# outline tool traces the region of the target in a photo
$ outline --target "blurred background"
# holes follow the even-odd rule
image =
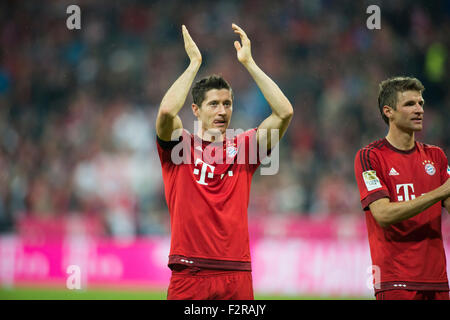
[[[372,293],[366,284],[370,263],[364,217],[353,172],[353,161],[357,150],[388,133],[377,107],[378,83],[388,77],[402,75],[418,77],[426,87],[424,97],[426,101],[424,129],[416,139],[441,147],[450,156],[450,65],[449,61],[450,5],[449,1],[352,1],[348,0],[280,1],[259,0],[235,1],[11,1],[0,2],[0,280],[4,287],[0,297],[13,297],[15,287],[51,286],[66,289],[67,264],[87,265],[83,285],[117,288],[124,284],[146,290],[151,287],[163,297],[170,273],[167,267],[169,221],[159,160],[156,150],[154,125],[157,109],[165,92],[188,65],[181,33],[181,24],[186,25],[204,57],[197,79],[213,73],[222,75],[232,85],[235,97],[231,127],[246,129],[255,127],[270,113],[270,109],[251,77],[237,60],[233,41],[238,39],[230,27],[233,21],[245,30],[252,42],[252,53],[256,62],[280,87],[293,104],[295,113],[289,129],[280,144],[280,171],[272,176],[254,175],[250,200],[249,215],[256,294],[283,295],[298,297],[370,297]],[[73,3],[81,8],[81,30],[68,30],[66,8]],[[381,10],[381,30],[369,30],[366,25],[368,5],[377,4]],[[190,95],[180,115],[186,128],[193,132],[193,119]],[[132,260],[148,268],[137,275],[136,266],[125,263]],[[444,238],[450,234],[448,219],[444,219]],[[348,273],[337,271],[340,262]],[[281,261],[268,267],[266,261]],[[315,265],[304,266],[311,258]]]

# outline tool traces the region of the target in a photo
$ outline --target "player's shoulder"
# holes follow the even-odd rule
[[[386,139],[384,138],[382,138],[372,142],[366,146],[361,149],[380,150],[386,145]]]
[[[237,139],[238,141],[243,139],[246,138],[256,138],[257,128],[252,128],[245,131],[241,130],[243,129],[235,130],[233,133],[233,137]]]
[[[355,166],[363,169],[363,171],[370,170],[374,170],[375,167],[377,167],[377,163],[379,163],[379,159],[380,155],[377,155],[382,152],[386,144],[386,139],[380,139],[370,143],[362,148],[358,150],[355,156]]]
[[[422,149],[425,153],[432,154],[445,157],[445,153],[443,149],[441,147],[431,144],[416,141],[418,148]]]
[[[240,132],[240,134],[237,130],[238,133],[237,136],[242,135],[252,135],[256,134],[256,133],[258,129],[259,128],[250,128],[243,132]]]
[[[379,152],[383,150],[383,149],[386,145],[386,140],[387,139],[383,138],[372,142],[365,146],[359,149],[357,153],[357,156],[361,154],[369,155],[372,152]]]
[[[421,141],[416,141],[419,147],[420,147],[425,150],[435,151],[439,152],[443,152],[442,148],[438,146],[426,143],[420,142]]]
[[[176,130],[173,134],[171,138],[171,140],[165,140],[161,139],[156,133],[156,138],[158,149],[160,148],[164,150],[169,150],[173,148],[174,146],[183,141],[188,141],[193,138],[193,135],[188,131],[184,128],[181,128]]]

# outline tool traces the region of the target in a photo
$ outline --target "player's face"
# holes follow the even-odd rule
[[[399,92],[397,98],[397,103],[396,110],[392,109],[391,119],[391,123],[404,131],[413,132],[422,130],[423,126],[423,119],[424,111],[423,107],[424,103],[424,99],[419,91],[407,91],[403,92]]]
[[[230,90],[226,89],[211,89],[205,93],[205,97],[200,108],[194,104],[193,107],[193,111],[195,115],[201,121],[203,132],[207,131],[213,134],[225,134],[225,133],[230,121],[232,113],[232,96]]]

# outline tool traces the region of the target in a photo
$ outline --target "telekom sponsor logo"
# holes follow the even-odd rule
[[[214,171],[215,167],[204,162],[200,159],[198,157],[195,161],[195,166],[201,164],[201,168],[200,172],[199,169],[195,168],[193,173],[195,174],[193,175],[199,175],[199,180],[196,182],[202,185],[207,185],[209,184],[205,182],[207,170],[209,167],[209,171],[207,175],[209,179],[214,177]]]
[[[397,198],[399,202],[403,201],[407,201],[415,199],[417,197],[413,194],[414,192],[414,187],[412,183],[407,183],[409,184],[400,184],[396,185]]]
[[[206,178],[213,179],[214,177],[214,173],[215,167],[204,162],[201,159],[197,158],[195,162],[195,164],[196,168],[193,170],[193,174],[199,176],[199,180],[196,180],[196,182],[202,185],[208,185],[208,184],[205,180]],[[231,177],[233,176],[233,172],[234,171],[230,170],[227,172],[227,176]],[[222,180],[225,174],[223,172],[220,177]],[[202,168],[200,170],[196,167],[199,166]]]

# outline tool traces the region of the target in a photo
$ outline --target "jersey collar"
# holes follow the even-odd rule
[[[398,153],[405,154],[410,154],[414,152],[417,148],[417,143],[415,140],[414,144],[414,147],[412,149],[406,150],[402,150],[398,149],[391,144],[389,142],[385,137],[383,140],[386,146],[390,149]]]

